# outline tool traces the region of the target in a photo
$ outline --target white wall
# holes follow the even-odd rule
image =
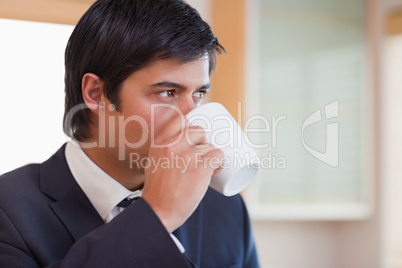
[[[339,242],[336,234],[337,228],[337,223],[321,222],[303,222],[279,221],[277,222],[267,221],[265,222],[253,222],[254,232],[261,264],[262,268],[339,268],[338,246]]]
[[[383,234],[382,240],[383,244],[383,259],[384,267],[402,267],[402,213],[399,208],[402,203],[402,179],[401,181],[402,167],[401,163],[402,155],[402,130],[401,113],[402,93],[401,89],[402,81],[401,71],[402,67],[402,34],[388,39],[384,44],[385,51],[384,56],[384,79],[384,92],[382,100],[383,106],[382,127],[384,130],[384,140],[382,149],[383,153],[382,164],[383,168],[381,174],[384,179],[382,191],[382,214],[383,222],[382,226]]]
[[[303,222],[299,221],[287,222],[253,222],[254,232],[257,244],[261,264],[263,268],[379,268],[379,256],[378,227],[377,220],[372,220],[357,222]]]
[[[382,135],[380,151],[381,155],[381,168],[380,172],[381,184],[381,253],[381,263],[383,268],[397,268],[402,267],[402,212],[401,208],[402,198],[402,167],[401,163],[402,155],[402,124],[401,120],[402,108],[402,81],[401,77],[402,63],[402,35],[387,36],[380,44],[382,53],[381,68],[382,73],[381,88],[381,97],[380,101],[381,113],[380,115],[381,121],[380,127]],[[381,15],[384,17],[394,11],[402,11],[402,0],[381,0]]]

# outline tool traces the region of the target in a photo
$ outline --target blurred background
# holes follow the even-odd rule
[[[402,268],[402,164],[402,125],[399,118],[402,111],[402,0],[188,0],[210,24],[227,52],[219,57],[216,73],[212,78],[212,91],[208,100],[223,103],[245,130],[253,143],[262,162],[262,167],[255,182],[243,193],[249,209],[262,268]],[[93,1],[88,0],[0,0],[0,86],[2,101],[0,107],[0,174],[25,164],[44,161],[67,140],[62,131],[62,121],[64,105],[64,49],[74,25]]]

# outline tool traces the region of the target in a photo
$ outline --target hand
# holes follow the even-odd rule
[[[155,146],[151,146],[148,157],[151,163],[145,170],[145,182],[142,196],[152,208],[158,216],[168,231],[172,232],[183,224],[198,206],[206,192],[210,183],[211,179],[220,169],[220,161],[223,157],[223,152],[216,148],[206,142],[205,134],[202,128],[188,125],[188,120],[180,114],[172,120],[154,140]]]

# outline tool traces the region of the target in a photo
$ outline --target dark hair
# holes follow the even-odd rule
[[[88,127],[91,122],[88,109],[77,109],[77,112],[71,113],[72,109],[84,103],[81,88],[82,77],[86,73],[93,73],[100,77],[104,83],[104,94],[116,107],[116,111],[120,110],[119,92],[123,81],[136,71],[156,60],[174,58],[182,62],[188,62],[199,59],[207,53],[210,61],[210,73],[215,69],[216,53],[222,53],[224,49],[213,34],[208,24],[202,20],[198,12],[182,0],[98,0],[90,7],[77,24],[67,44],[65,55],[65,99],[64,132],[69,136],[80,141],[90,138]]]

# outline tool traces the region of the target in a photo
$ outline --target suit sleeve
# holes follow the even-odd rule
[[[87,235],[75,243],[63,260],[49,267],[129,267],[136,263],[141,265],[141,267],[189,267],[188,263],[184,255],[180,252],[163,225],[145,200],[140,198],[117,217],[109,223],[101,227]]]
[[[40,267],[35,260],[30,252],[16,229],[4,211],[0,207],[0,267],[26,267],[33,268]]]
[[[180,252],[163,225],[157,216],[145,200],[140,198],[109,223],[97,229],[83,237],[74,244],[63,259],[56,262],[48,266],[52,268],[61,267],[65,268],[78,267],[131,267],[136,264],[140,264],[143,267],[191,267],[185,256]],[[0,210],[0,255],[0,267],[10,267],[33,268],[40,267],[31,254],[11,222],[7,218],[4,211]]]

